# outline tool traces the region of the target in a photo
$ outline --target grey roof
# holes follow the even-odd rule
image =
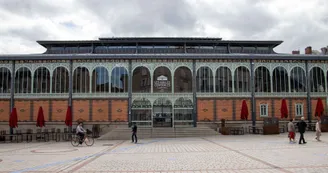
[[[144,59],[228,59],[233,60],[242,59],[246,60],[253,59],[281,60],[328,60],[328,55],[303,55],[281,54],[191,54],[185,53],[187,54],[29,54],[25,55],[23,54],[13,55],[15,54],[7,55],[0,55],[0,60],[64,60],[64,59],[68,60],[73,59],[71,60],[88,59],[131,59],[135,60]]]
[[[233,45],[248,46],[256,46],[275,47],[281,44],[284,41],[269,41],[263,40],[259,41],[253,40],[222,40],[222,38],[190,37],[115,37],[111,38],[99,38],[99,40],[41,40],[36,42],[44,47],[53,46],[89,46],[94,45],[113,44],[120,45],[125,44],[129,45],[144,44],[172,44],[172,45],[176,44],[183,45],[184,43],[194,45],[223,45],[225,46],[229,44]]]

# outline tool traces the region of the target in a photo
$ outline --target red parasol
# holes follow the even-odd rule
[[[283,99],[282,102],[280,112],[281,112],[281,116],[282,120],[283,118],[287,118],[288,116],[288,111],[287,104],[285,99]]]
[[[242,121],[243,120],[247,120],[248,116],[248,112],[249,114],[247,104],[245,100],[244,99],[242,103],[241,116]]]
[[[40,106],[38,113],[37,122],[36,126],[39,127],[44,127],[45,125],[45,123],[43,111],[42,107]]]
[[[66,126],[67,126],[71,127],[72,125],[72,118],[71,105],[70,107],[69,105],[67,110],[65,122]]]
[[[322,100],[321,98],[318,98],[315,112],[315,116],[317,117],[321,117],[323,115],[324,109],[323,105]]]
[[[10,116],[9,123],[10,128],[14,128],[18,127],[18,121],[17,112],[16,108],[13,108]]]

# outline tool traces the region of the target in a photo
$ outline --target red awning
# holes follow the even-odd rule
[[[287,104],[285,99],[283,99],[282,102],[280,111],[281,113],[281,118],[287,118],[288,116],[288,109]]]
[[[14,128],[18,127],[18,121],[17,112],[16,108],[13,108],[10,116],[9,123],[10,128]]]
[[[315,116],[317,117],[321,117],[323,115],[324,109],[323,105],[322,100],[321,98],[318,98],[316,107],[315,112]]]
[[[245,100],[244,99],[242,103],[241,114],[241,119],[243,120],[247,120],[249,114],[248,109],[248,108],[247,104]]]
[[[71,105],[70,107],[69,105],[67,110],[65,122],[66,126],[67,126],[71,127],[72,125],[72,118]]]
[[[45,123],[43,111],[42,107],[40,106],[38,113],[37,122],[36,126],[39,127],[44,127],[45,125]]]

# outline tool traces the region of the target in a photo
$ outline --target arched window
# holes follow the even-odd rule
[[[142,126],[151,126],[152,124],[152,108],[151,103],[148,99],[142,98],[141,98],[133,101],[131,108],[131,121],[137,123],[137,125]]]
[[[176,100],[174,104],[174,121],[175,127],[185,127],[183,126],[189,127],[187,126],[191,127],[193,124],[193,118],[192,114],[193,110],[193,104],[191,100],[187,98],[180,98]]]
[[[234,78],[235,79],[234,82],[235,92],[250,92],[250,74],[249,69],[243,66],[239,66],[235,71]]]
[[[288,74],[286,69],[284,67],[278,66],[280,67],[276,67],[273,72],[273,92],[288,92],[289,90]]]
[[[31,71],[26,67],[22,67],[18,69],[15,76],[15,93],[31,93],[31,81],[32,83],[31,75]]]
[[[205,92],[203,93],[213,92],[213,74],[212,70],[208,67],[202,67],[198,69],[196,78],[197,92]]]
[[[325,92],[325,82],[324,73],[322,69],[318,67],[313,67],[310,71],[310,79],[309,77],[310,83],[310,88],[311,92]]]
[[[92,92],[95,93],[100,93],[109,92],[109,74],[107,69],[103,67],[97,67],[93,70],[92,77]]]
[[[36,69],[34,73],[34,78],[33,83],[34,81],[33,88],[33,92],[36,93],[50,93],[50,73],[48,69],[44,67],[40,67]]]
[[[294,67],[291,71],[290,78],[291,88],[291,92],[306,92],[306,80],[305,71],[300,67]]]
[[[216,86],[216,92],[232,92],[232,77],[230,69],[227,67],[219,67],[216,71],[216,77],[215,75],[216,82],[215,80]]]
[[[172,78],[170,70],[166,67],[162,66],[161,67],[157,67],[154,72],[153,90],[154,94],[156,92],[172,92]]]
[[[68,93],[69,89],[69,74],[68,70],[64,67],[58,67],[54,70],[52,80],[52,92],[55,93]]]
[[[271,92],[271,80],[269,71],[266,67],[260,66],[255,71],[255,92]]]
[[[1,67],[0,70],[0,93],[10,93],[11,87],[11,74],[9,69],[5,67]]]
[[[73,93],[88,93],[90,88],[90,78],[88,69],[84,67],[79,67],[74,70],[73,79]]]
[[[127,70],[123,67],[116,67],[112,70],[111,79],[111,92],[116,93],[124,93],[128,92],[128,74]]]
[[[141,93],[147,92],[151,92],[151,78],[150,73],[148,69],[148,68],[141,66],[136,68],[135,68],[133,72],[132,83],[132,92]]]
[[[174,73],[174,91],[175,93],[192,92],[192,74],[190,69],[186,67],[180,67],[176,69]]]

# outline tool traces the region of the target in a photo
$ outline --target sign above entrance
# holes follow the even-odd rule
[[[172,82],[168,81],[168,77],[167,77],[163,75],[162,75],[158,77],[157,78],[155,82],[154,80],[154,87],[156,87],[158,89],[167,89],[167,88],[171,87],[171,83]]]

